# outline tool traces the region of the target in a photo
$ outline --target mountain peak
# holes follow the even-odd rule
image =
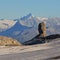
[[[30,16],[28,17],[32,16],[32,13],[30,13],[26,16]]]
[[[22,17],[22,18],[19,19],[24,20],[25,20],[34,16],[30,13],[28,14],[27,15]]]

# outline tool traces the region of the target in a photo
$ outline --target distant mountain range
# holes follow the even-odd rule
[[[41,17],[43,18],[34,16],[30,13],[26,16],[21,17],[23,18],[11,20],[1,19],[0,22],[0,36],[4,36],[11,37],[15,39],[16,39],[22,43],[26,41],[30,40],[37,35],[38,35],[38,24],[44,21],[46,24],[47,32],[46,30],[47,34],[47,37],[49,35],[56,34],[60,34],[60,18],[57,17],[53,18],[47,18]]]

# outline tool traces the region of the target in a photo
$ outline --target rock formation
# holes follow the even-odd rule
[[[39,23],[38,28],[39,34],[32,39],[26,42],[23,43],[26,45],[30,45],[40,43],[45,43],[46,41],[45,36],[46,38],[46,25],[43,21],[42,23]]]
[[[42,23],[39,23],[38,28],[39,33],[40,37],[46,37],[46,25],[43,21]]]
[[[9,37],[1,36],[0,37],[0,46],[19,46],[23,44],[20,43],[16,40]]]

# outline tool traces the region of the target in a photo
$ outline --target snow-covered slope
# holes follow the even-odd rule
[[[1,32],[0,35],[7,36],[14,38],[16,38],[21,35],[21,33],[25,32],[23,31],[29,29],[29,27],[21,25],[19,21],[17,21],[15,25],[14,25],[10,28],[5,31]],[[20,40],[20,39],[19,38],[19,40]]]
[[[46,26],[48,27],[47,30],[47,35],[56,34],[60,34],[60,22],[59,18],[49,18],[46,22]]]
[[[13,26],[16,22],[16,21],[4,19],[2,20],[0,20],[0,32],[1,32],[8,29]]]
[[[34,16],[30,13],[28,15],[23,17],[19,19],[11,20],[0,20],[0,35],[4,36],[8,36],[16,39],[23,43],[24,42],[30,40],[38,34],[38,24],[44,21],[46,24],[47,32],[46,30],[47,34],[47,35],[56,34],[60,34],[60,18],[47,18],[41,17],[43,18]]]
[[[32,15],[28,14],[30,15],[26,15],[29,17],[24,19],[25,20],[20,19],[14,24],[16,25],[14,25],[10,28],[5,31],[1,32],[0,35],[7,36],[14,38],[18,40],[23,43],[23,42],[27,41],[31,39],[38,34],[37,27],[38,24],[36,20],[34,20]],[[23,18],[24,18],[24,17],[23,16]],[[31,18],[31,19],[30,20],[30,18]]]

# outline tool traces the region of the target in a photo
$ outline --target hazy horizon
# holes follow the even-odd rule
[[[19,18],[23,16],[29,14],[27,13],[31,13],[35,16],[44,17],[60,17],[60,12],[59,14],[60,10],[60,0],[0,0],[0,19],[3,18],[8,19],[12,19]]]

